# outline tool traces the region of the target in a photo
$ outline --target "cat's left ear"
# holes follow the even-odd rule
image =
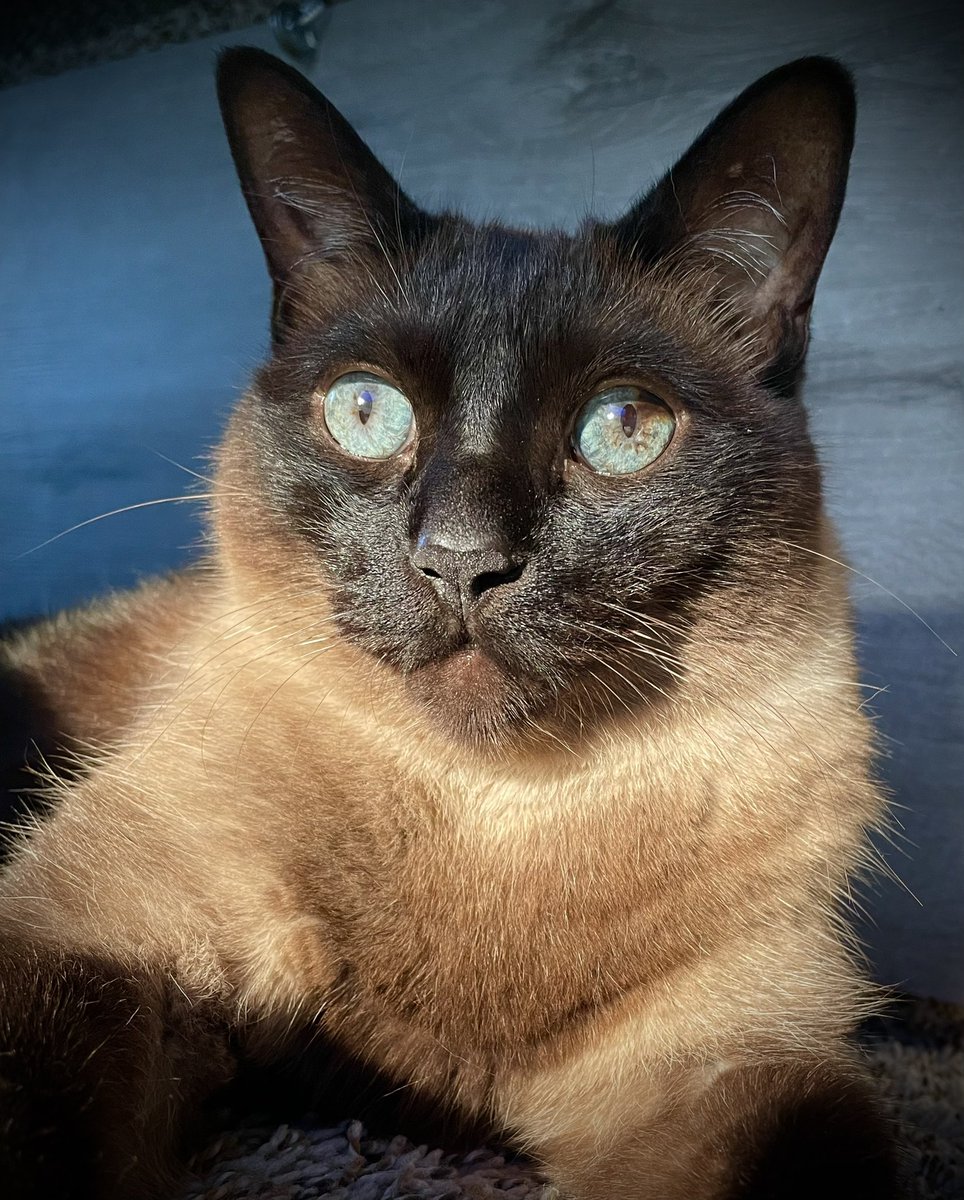
[[[272,330],[276,344],[303,319],[323,318],[331,303],[379,270],[391,269],[385,258],[401,252],[405,243],[423,234],[430,219],[414,205],[341,114],[300,73],[267,52],[241,46],[221,53],[217,81],[222,116],[244,195],[261,241],[275,289]]]
[[[711,124],[667,176],[614,227],[618,237],[649,263],[664,262],[670,268],[704,277],[712,291],[729,303],[750,340],[760,375],[771,380],[791,378],[806,352],[810,309],[818,278],[836,226],[843,201],[854,134],[855,98],[851,76],[838,62],[824,58],[807,58],[786,65],[763,77],[741,94]]]

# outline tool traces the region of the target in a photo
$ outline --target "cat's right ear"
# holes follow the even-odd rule
[[[350,290],[423,231],[429,219],[411,202],[340,113],[300,73],[266,52],[241,46],[224,51],[219,59],[217,81],[221,113],[245,198],[262,244],[274,286],[272,333],[276,344],[302,320],[323,318],[331,303]]]
[[[841,211],[854,135],[855,101],[852,79],[840,63],[824,58],[807,58],[780,67],[745,90],[709,126],[666,177],[612,228],[635,255],[692,279],[734,317],[760,377],[776,385],[791,385],[805,354],[813,293]]]

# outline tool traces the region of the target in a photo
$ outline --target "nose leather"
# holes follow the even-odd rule
[[[501,546],[493,542],[475,545],[461,541],[453,546],[440,538],[433,539],[421,538],[411,558],[412,564],[430,580],[439,596],[454,610],[466,618],[484,594],[518,578],[525,564],[512,559]]]

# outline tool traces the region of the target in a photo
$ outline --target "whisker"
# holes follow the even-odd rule
[[[240,771],[241,761],[245,746],[255,727],[270,705],[287,685],[303,670],[329,651],[329,646],[323,646],[305,657],[304,661],[294,668],[266,699],[245,731],[238,746],[235,771],[237,776]]]
[[[192,476],[200,481],[222,487],[226,486],[212,477],[204,475],[171,458],[158,450],[152,448],[152,451],[157,457],[180,470]],[[241,493],[241,489],[231,487],[230,490]]]
[[[121,507],[84,520],[70,527],[15,556],[15,559],[20,559],[45,547],[71,533],[109,517],[140,509],[171,503],[197,502],[203,500],[209,500],[214,498],[212,493],[198,493],[194,494],[155,499]]]
[[[957,651],[945,641],[921,615],[909,604],[883,584],[845,562],[805,546],[782,539],[780,543],[786,546],[807,553],[848,570],[858,577],[873,585],[899,604],[927,630],[953,655],[957,657]]]

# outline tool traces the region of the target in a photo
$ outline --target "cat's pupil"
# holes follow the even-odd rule
[[[627,438],[631,438],[635,431],[637,424],[638,417],[635,405],[631,404],[627,404],[621,410],[619,417],[622,428]]]
[[[356,399],[357,411],[361,425],[365,425],[370,418],[373,406],[373,395],[367,390],[363,390],[357,394]]]

